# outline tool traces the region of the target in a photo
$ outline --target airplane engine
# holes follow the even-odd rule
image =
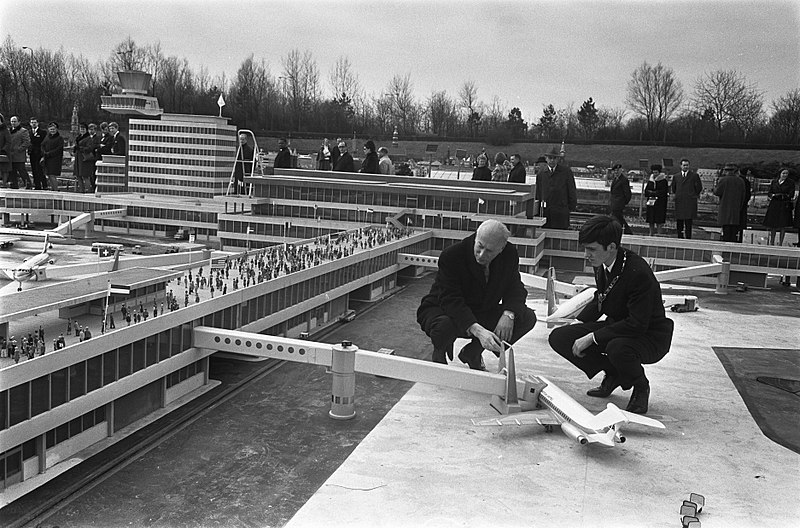
[[[614,438],[616,443],[623,443],[626,441],[626,437],[619,432],[616,432]]]
[[[578,428],[568,422],[564,422],[561,424],[561,428],[565,435],[570,438],[582,445],[588,444],[588,439]]]

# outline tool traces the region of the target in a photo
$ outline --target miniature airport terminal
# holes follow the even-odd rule
[[[606,399],[588,397],[585,391],[595,385],[549,347],[549,332],[573,318],[595,284],[574,230],[544,229],[544,219],[527,215],[535,194],[530,184],[474,182],[457,178],[373,175],[253,166],[244,179],[243,194],[231,193],[229,179],[237,151],[236,130],[223,117],[161,115],[159,120],[130,119],[130,159],[98,162],[98,193],[0,190],[3,219],[5,240],[14,240],[0,255],[13,279],[0,283],[0,336],[5,344],[0,363],[0,440],[3,465],[0,524],[10,527],[217,526],[621,526],[790,527],[800,518],[800,351],[798,343],[800,248],[625,234],[621,244],[648,260],[660,283],[667,313],[676,325],[670,352],[659,363],[645,367],[652,391],[646,416],[623,412],[630,393],[619,390]],[[508,225],[520,256],[520,272],[539,323],[499,358],[485,351],[486,371],[474,371],[457,361],[445,366],[431,362],[432,345],[415,321],[416,309],[433,282],[439,253],[492,217]],[[153,147],[167,131],[172,149],[193,149],[199,133],[213,139],[224,175],[212,171],[191,181],[174,172],[157,175],[161,150]],[[578,178],[579,196],[603,200],[607,189]]]

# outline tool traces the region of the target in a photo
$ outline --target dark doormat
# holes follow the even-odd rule
[[[800,454],[800,349],[712,347],[738,391],[749,411],[764,434],[773,441],[795,452]]]

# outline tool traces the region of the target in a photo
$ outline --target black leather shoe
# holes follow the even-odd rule
[[[470,369],[486,371],[486,368],[482,356],[483,348],[480,344],[476,345],[472,342],[471,342],[462,348],[458,356],[459,360],[468,365]]]
[[[649,382],[646,377],[642,376],[642,377],[633,382],[633,392],[630,400],[626,408],[626,411],[638,414],[647,414],[650,390]]]
[[[617,377],[612,375],[606,374],[603,379],[600,386],[594,388],[587,391],[587,395],[594,397],[604,398],[608,398],[616,388],[620,386],[620,384]]]

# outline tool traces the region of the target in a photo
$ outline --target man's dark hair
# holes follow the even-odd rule
[[[689,159],[684,157],[680,161],[680,163],[683,163],[685,161],[689,163],[690,163],[690,160]]]
[[[622,235],[622,228],[618,221],[612,217],[607,215],[596,215],[585,222],[580,229],[578,240],[579,246],[596,242],[601,244],[605,250],[613,241],[619,247]]]

